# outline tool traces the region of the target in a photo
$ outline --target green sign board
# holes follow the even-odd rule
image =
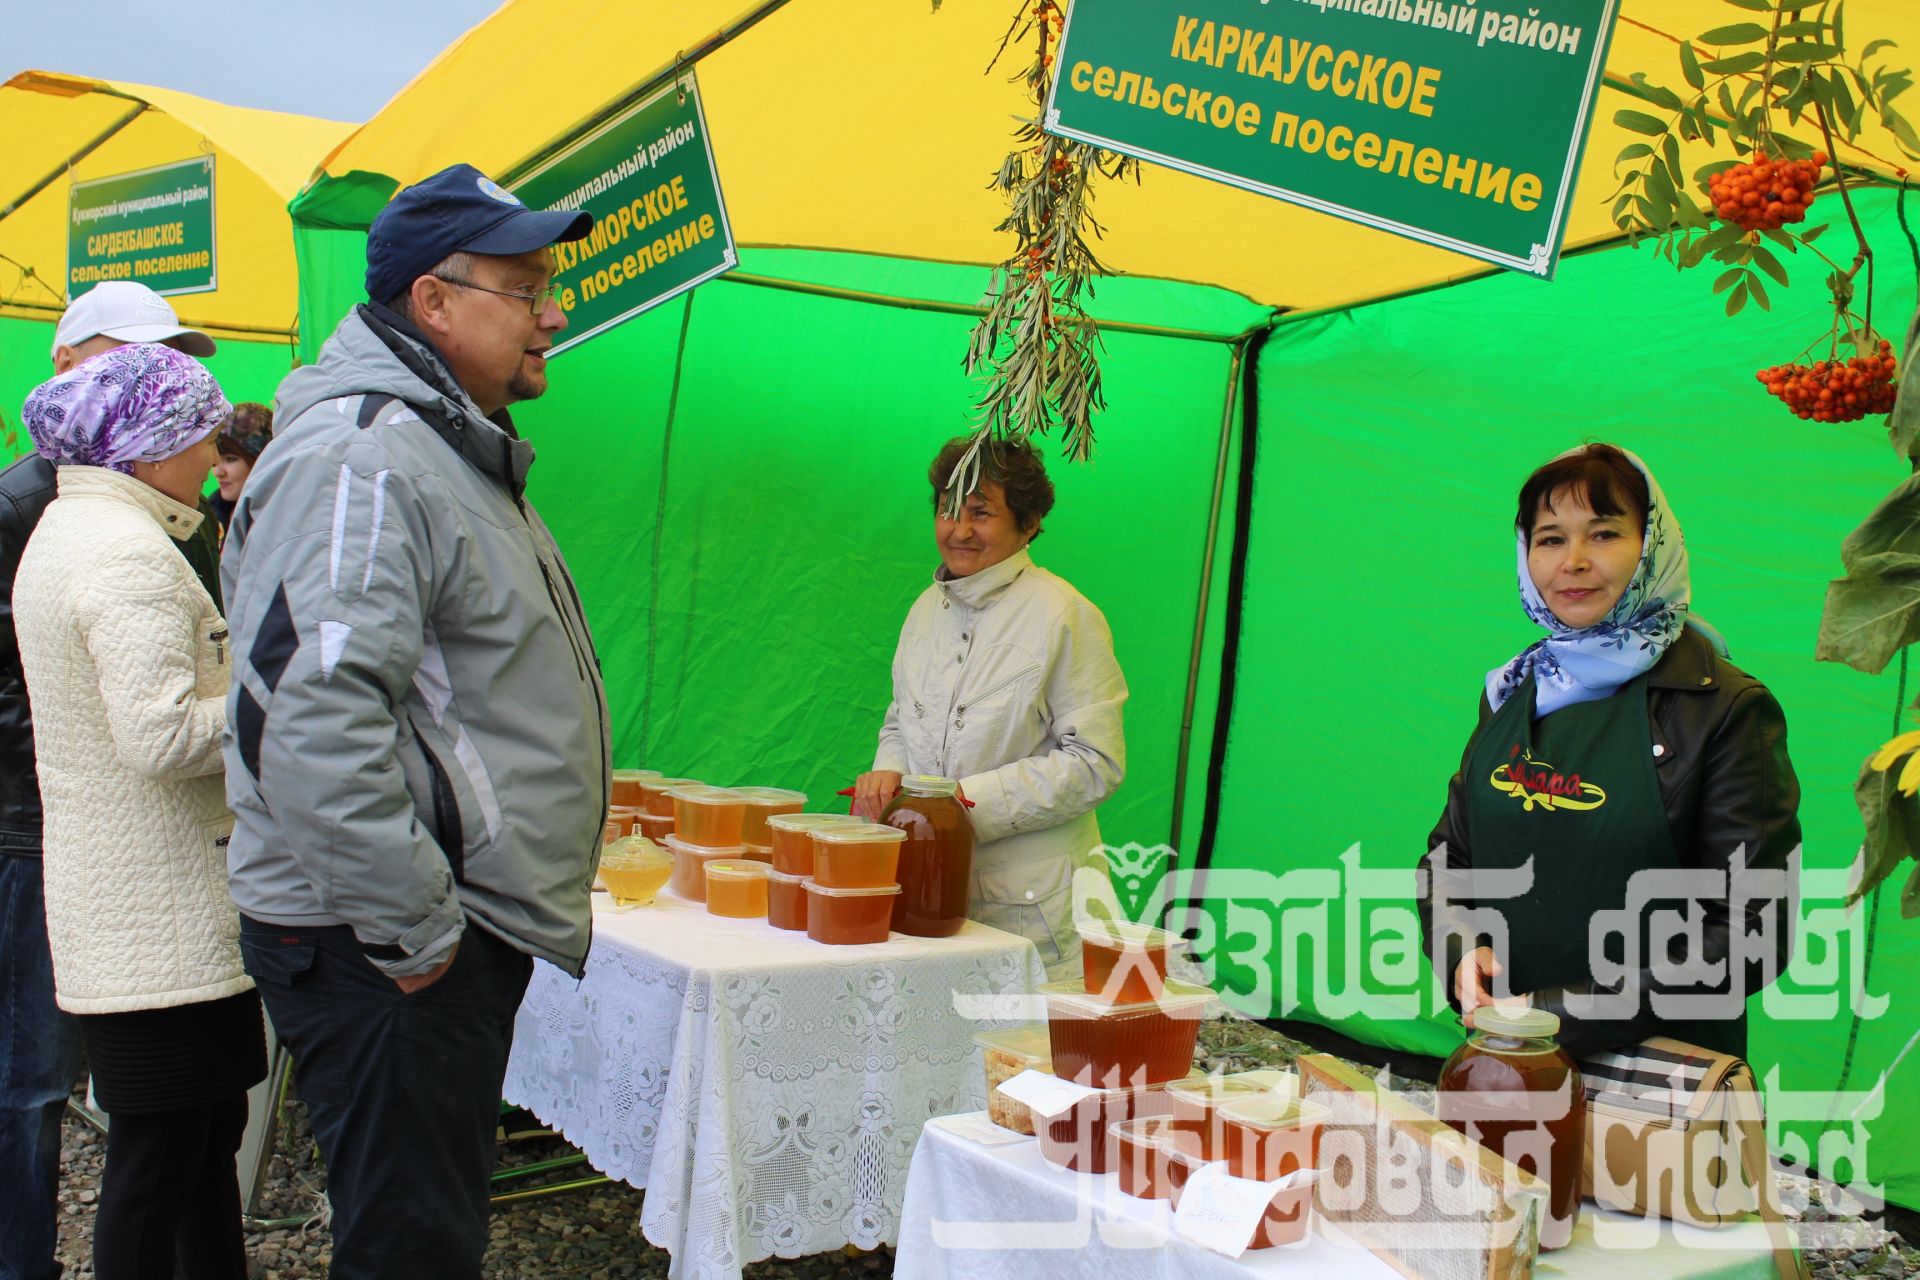
[[[1074,0],[1057,53],[1045,127],[1054,132],[1550,279],[1554,270],[1619,0],[1533,0],[1513,11],[1465,0]]]
[[[571,323],[550,353],[556,356],[738,264],[694,76],[691,72],[614,118],[516,182],[512,190],[531,208],[585,209],[595,215],[594,231],[584,240],[556,245],[558,299]]]
[[[143,284],[163,295],[213,291],[217,286],[215,233],[214,156],[206,156],[94,180],[74,182],[70,188],[67,290],[69,302],[103,281],[128,280]]]

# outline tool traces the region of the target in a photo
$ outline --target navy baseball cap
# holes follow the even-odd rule
[[[581,238],[590,232],[594,216],[583,210],[534,210],[471,165],[456,164],[398,192],[373,222],[368,232],[366,286],[369,299],[384,304],[407,290],[413,282],[451,254],[462,251],[490,255],[514,255]]]

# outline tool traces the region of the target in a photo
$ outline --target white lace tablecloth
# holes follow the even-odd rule
[[[592,953],[581,981],[547,964],[538,964],[517,1018],[504,1094],[574,1142],[606,1175],[645,1189],[641,1223],[646,1239],[671,1252],[673,1280],[735,1280],[749,1261],[895,1243],[911,1155],[927,1118],[984,1106],[984,1081],[972,1033],[990,1026],[956,1012],[956,997],[1028,992],[1044,981],[1044,969],[1030,941],[974,923],[947,939],[893,938],[871,946],[826,946],[759,921],[723,919],[663,891],[653,905],[619,913],[597,908]]]

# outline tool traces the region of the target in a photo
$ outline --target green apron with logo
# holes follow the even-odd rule
[[[1502,913],[1508,938],[1493,945],[1506,972],[1495,981],[1516,994],[1596,980],[1613,987],[1590,960],[1590,923],[1596,913],[1628,907],[1630,877],[1642,870],[1679,868],[1658,780],[1648,708],[1647,677],[1643,674],[1604,699],[1568,705],[1538,720],[1533,719],[1535,684],[1531,678],[1502,705],[1481,733],[1465,768],[1467,832],[1473,863],[1475,905]],[[1625,950],[1621,925],[1639,937],[1632,970],[1647,966],[1645,904],[1631,923],[1617,918],[1600,946],[1616,964]],[[1532,858],[1532,888],[1516,896],[1503,896],[1512,886],[1489,884],[1486,872],[1519,870]]]

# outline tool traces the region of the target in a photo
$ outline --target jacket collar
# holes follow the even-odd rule
[[[128,475],[102,467],[84,466],[61,466],[57,469],[59,497],[97,497],[121,502],[145,511],[175,540],[186,541],[197,530],[203,518],[201,511],[176,501],[146,483]]]
[[[951,578],[943,565],[935,572],[935,582],[944,594],[964,607],[978,610],[990,607],[1032,564],[1030,553],[1024,548],[1000,562],[963,578]]]
[[[1682,690],[1704,691],[1711,689],[1717,684],[1719,659],[1713,645],[1701,631],[1687,626],[1672,643],[1648,674],[1649,687]]]

